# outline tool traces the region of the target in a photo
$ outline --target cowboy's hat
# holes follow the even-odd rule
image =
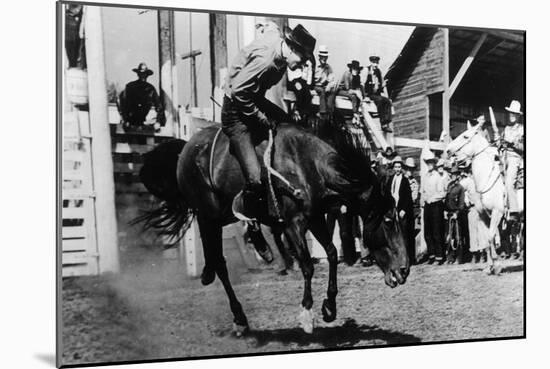
[[[405,167],[410,168],[415,168],[415,163],[414,158],[410,157],[409,157],[405,160],[404,165]]]
[[[318,56],[324,56],[328,57],[329,56],[329,52],[327,46],[325,45],[320,45],[318,49]]]
[[[430,150],[424,158],[423,156],[423,160],[427,163],[430,162],[434,162],[434,164],[437,160],[433,152]]]
[[[375,55],[371,56],[370,55],[369,60],[370,62],[377,63],[380,61],[380,57]]]
[[[363,68],[363,66],[361,66],[359,61],[355,60],[352,60],[351,62],[347,64],[348,68],[353,69],[355,69],[361,71]]]
[[[516,100],[512,100],[509,106],[504,108],[509,112],[521,115],[523,115],[523,113],[521,111],[521,104],[520,102]]]
[[[313,53],[315,48],[316,40],[301,24],[299,24],[293,29],[286,26],[284,28],[284,36],[285,40],[289,46],[302,55],[304,59],[310,60],[314,63],[314,58]]]
[[[392,165],[396,164],[394,163],[399,163],[403,164],[402,158],[398,155],[399,156],[395,156],[395,157],[392,161]]]
[[[153,71],[149,69],[145,63],[144,62],[140,62],[137,68],[133,68],[132,71],[139,74],[146,74],[149,76],[153,74]]]
[[[445,165],[445,161],[444,159],[441,159],[437,160],[437,162],[435,166],[436,168],[440,167],[444,167]]]

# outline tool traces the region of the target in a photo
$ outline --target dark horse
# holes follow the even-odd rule
[[[275,235],[284,234],[289,253],[296,258],[304,276],[303,312],[300,316],[303,330],[311,334],[313,327],[311,281],[313,274],[313,264],[305,238],[306,231],[310,230],[326,251],[329,264],[329,282],[327,296],[322,305],[323,320],[330,322],[336,318],[337,273],[337,252],[327,228],[324,216],[334,204],[344,203],[351,209],[361,215],[368,235],[368,243],[378,264],[384,273],[386,284],[392,287],[405,283],[410,269],[403,236],[394,210],[392,197],[383,196],[377,179],[371,170],[368,160],[351,160],[336,153],[332,146],[302,129],[284,124],[278,127],[274,142],[273,167],[303,193],[299,200],[279,189],[278,180],[273,179],[284,221],[283,226],[275,226],[267,221],[261,221],[272,228]],[[228,138],[223,134],[219,135],[211,159],[212,145],[219,129],[216,125],[197,132],[183,147],[177,163],[176,177],[179,194],[164,198],[161,207],[141,217],[146,227],[155,228],[167,234],[177,236],[186,230],[196,215],[202,242],[206,269],[214,270],[223,285],[228,296],[237,334],[241,334],[248,329],[248,321],[230,283],[222,248],[222,227],[236,221],[232,209],[233,199],[245,184],[239,165],[229,152]],[[142,172],[144,183],[154,178],[146,178],[154,173],[154,169],[147,169],[147,157]],[[266,146],[265,141],[257,147],[258,155],[262,155]]]

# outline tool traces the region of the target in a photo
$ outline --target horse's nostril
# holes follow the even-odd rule
[[[401,267],[400,272],[401,270],[401,274],[405,279],[408,275],[410,270],[409,267]]]

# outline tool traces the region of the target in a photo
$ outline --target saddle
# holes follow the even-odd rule
[[[282,192],[288,194],[297,200],[302,200],[302,191],[296,188],[283,176],[272,167],[273,151],[273,132],[269,130],[268,143],[263,155],[263,163],[265,167],[265,175],[262,182],[266,187],[266,196],[268,213],[268,217],[282,224],[282,217],[279,205],[278,194]],[[232,205],[232,209],[233,213],[237,219],[245,221],[257,221],[245,215],[244,206],[243,191],[240,191],[233,200]],[[208,167],[208,177],[212,186],[214,186],[214,154],[217,142],[222,131],[219,127],[210,147]],[[278,187],[274,186],[273,177],[278,178]],[[202,171],[200,163],[198,168]]]

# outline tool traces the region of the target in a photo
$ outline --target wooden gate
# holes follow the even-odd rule
[[[62,184],[62,276],[95,275],[99,273],[98,258],[98,250],[96,238],[94,193],[93,188],[91,149],[91,141],[88,112],[75,110],[64,113],[63,120]]]

